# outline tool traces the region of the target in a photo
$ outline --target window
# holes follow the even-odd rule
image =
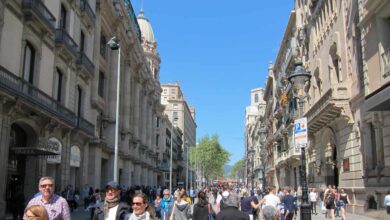
[[[85,52],[85,35],[83,31],[81,31],[80,34],[80,52]]]
[[[171,94],[176,94],[176,90],[175,89],[171,89]]]
[[[103,98],[104,98],[104,89],[105,79],[105,75],[101,70],[99,73],[98,89],[98,95]]]
[[[78,85],[77,92],[77,110],[76,108],[77,112],[76,113],[78,114],[75,114],[79,117],[81,117],[82,105],[82,98],[83,92],[81,87],[79,86]]]
[[[258,101],[259,97],[258,99],[258,94],[255,94],[254,101],[256,103],[258,103],[259,99]]]
[[[63,75],[61,71],[57,68],[56,74],[56,78],[55,93],[55,97],[57,101],[61,103],[63,101],[62,97],[63,91],[62,92],[63,88]]]
[[[156,141],[155,139],[156,143],[156,146],[160,145],[159,144],[159,134],[156,134]]]
[[[61,6],[60,17],[60,21],[59,26],[61,29],[65,29],[66,31],[67,21],[67,12],[66,8],[62,5]]]
[[[173,112],[173,122],[177,121],[178,119],[178,112],[174,111],[176,112]]]
[[[158,117],[156,117],[156,127],[159,128],[160,126],[160,118]]]
[[[101,32],[100,43],[100,55],[104,58],[106,58],[106,48],[107,40],[104,34],[102,33]]]
[[[23,71],[24,77],[23,75],[24,80],[30,83],[31,84],[33,84],[34,79],[35,57],[36,53],[34,48],[31,44],[27,42],[24,52],[24,60]]]
[[[173,104],[173,109],[176,109],[174,110],[178,109],[178,104]]]

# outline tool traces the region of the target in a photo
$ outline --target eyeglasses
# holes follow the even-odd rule
[[[144,203],[137,202],[133,202],[132,205],[135,206],[133,205],[137,206],[140,206],[144,204]]]
[[[115,188],[107,188],[107,193],[109,191],[114,192],[118,192],[119,190]]]
[[[52,188],[54,184],[43,184],[39,186],[42,188],[46,188],[47,187]]]

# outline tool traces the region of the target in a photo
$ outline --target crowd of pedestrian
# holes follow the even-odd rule
[[[281,188],[277,191],[274,186],[268,186],[264,190],[256,189],[251,190],[227,183],[217,186],[208,186],[197,189],[191,188],[187,191],[181,187],[177,187],[172,193],[168,188],[144,186],[122,187],[117,183],[113,181],[108,182],[102,190],[93,188],[85,185],[80,194],[78,190],[69,185],[61,192],[55,192],[55,181],[50,177],[42,177],[39,181],[38,188],[39,192],[28,202],[23,214],[23,219],[54,220],[70,220],[71,212],[77,210],[81,199],[84,204],[84,211],[90,211],[90,220],[223,220],[291,220],[296,219],[299,207],[297,190],[289,187]],[[324,214],[326,218],[333,219],[338,216],[343,220],[347,218],[346,212],[347,206],[351,204],[348,194],[342,189],[338,189],[334,186],[329,186],[325,189],[309,188],[309,201],[311,205],[311,211],[313,215]],[[384,199],[384,204],[387,208],[387,213],[390,214],[390,191]],[[316,211],[319,204],[320,211]]]

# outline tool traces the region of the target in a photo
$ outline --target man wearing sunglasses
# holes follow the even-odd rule
[[[42,177],[39,182],[39,187],[40,195],[37,196],[30,200],[26,208],[27,209],[34,205],[39,205],[44,206],[49,216],[49,220],[70,220],[71,218],[68,204],[66,200],[62,197],[54,194],[55,185],[54,184],[54,179],[50,177]]]
[[[105,192],[106,191],[105,201],[104,202],[99,204],[99,205],[96,209],[94,215],[93,220],[124,220],[125,217],[128,212],[129,214],[129,206],[125,203],[121,203],[120,200],[120,188],[119,184],[113,181],[111,181],[106,184]]]

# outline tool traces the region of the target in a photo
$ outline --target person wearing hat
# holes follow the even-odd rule
[[[224,208],[216,215],[216,220],[250,220],[249,215],[242,212],[238,210],[239,204],[239,196],[234,192],[230,192],[230,194],[223,200]]]
[[[164,189],[166,190],[163,190],[163,197],[160,202],[161,212],[161,219],[164,220],[168,220],[171,214],[172,207],[173,201],[172,197],[170,195],[170,191],[168,189]]]
[[[93,220],[124,220],[124,219],[126,215],[130,211],[129,206],[125,203],[120,202],[120,188],[119,184],[114,181],[109,181],[105,187],[106,193],[104,202],[99,204],[96,208],[93,218]]]

